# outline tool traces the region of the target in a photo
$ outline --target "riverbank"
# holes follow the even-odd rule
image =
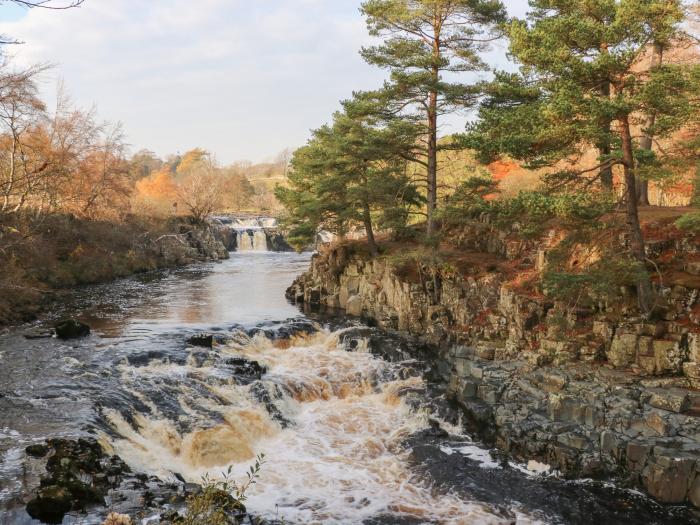
[[[219,264],[204,263],[76,289],[52,315],[77,319],[94,327],[90,336],[72,340],[30,337],[52,322],[50,318],[0,333],[0,517],[18,525],[33,525],[26,506],[37,512],[56,495],[70,511],[66,520],[101,525],[111,511],[130,516],[132,524],[172,523],[206,473],[214,477],[231,466],[235,480],[242,480],[260,451],[267,457],[260,478],[245,503],[250,514],[264,523],[321,523],[351,525],[412,523],[459,524],[467,521],[486,524],[539,523],[576,525],[653,523],[681,525],[695,522],[690,509],[660,506],[636,492],[600,483],[570,483],[542,472],[540,466],[514,461],[463,430],[455,405],[445,397],[448,385],[439,376],[442,366],[429,345],[346,317],[305,316],[284,298],[284,290],[309,264],[310,254],[251,252],[238,254]],[[95,487],[97,494],[75,481]]]
[[[81,285],[107,282],[138,273],[190,264],[194,262],[226,259],[229,255],[223,242],[225,238],[220,230],[207,223],[195,223],[184,218],[161,218],[129,216],[117,222],[79,219],[69,215],[54,215],[46,218],[27,234],[7,228],[1,231],[3,246],[9,246],[0,256],[4,267],[0,283],[0,326],[29,321],[50,304],[57,293]]]
[[[628,486],[639,487],[663,503],[700,505],[700,347],[698,310],[697,239],[676,230],[671,221],[647,223],[649,255],[665,278],[659,285],[659,305],[653,319],[644,319],[634,313],[633,299],[623,287],[620,300],[601,304],[570,304],[542,294],[541,279],[549,258],[558,255],[555,240],[562,240],[562,231],[548,230],[534,239],[484,223],[451,232],[452,243],[426,256],[411,255],[416,246],[387,243],[382,256],[372,258],[360,243],[330,247],[315,257],[308,272],[296,280],[286,293],[291,300],[311,306],[343,310],[379,326],[413,335],[430,345],[451,398],[461,406],[470,423],[482,438],[522,461],[537,459],[569,477],[616,478]],[[580,244],[573,249],[582,259],[592,247]]]

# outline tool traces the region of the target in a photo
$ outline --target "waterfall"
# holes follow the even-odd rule
[[[221,224],[225,225],[236,233],[236,251],[245,252],[261,252],[268,251],[268,230],[277,228],[277,219],[270,217],[244,217],[218,216],[213,218]]]
[[[268,251],[267,240],[267,234],[263,229],[259,228],[255,229],[251,228],[247,228],[243,229],[236,229],[237,235],[237,251]]]
[[[264,518],[295,524],[361,525],[390,514],[405,517],[408,523],[437,523],[448,525],[471,523],[500,525],[514,522],[495,515],[486,505],[448,493],[439,493],[410,469],[408,438],[429,427],[427,408],[420,404],[426,384],[412,361],[394,364],[374,356],[369,350],[369,339],[352,335],[352,328],[332,332],[326,329],[314,334],[298,334],[285,339],[270,339],[262,332],[252,335],[242,331],[233,332],[230,341],[199,358],[196,350],[182,363],[156,360],[137,368],[126,363],[119,366],[120,383],[149,401],[151,395],[174,400],[175,409],[161,402],[146,413],[134,412],[131,424],[122,411],[108,408],[103,411],[114,435],[100,434],[102,443],[136,469],[171,480],[175,471],[186,479],[197,483],[207,471],[215,475],[230,466],[236,479],[245,479],[245,472],[258,452],[264,452],[270,461],[245,503],[252,512]],[[485,450],[463,443],[470,453],[477,451],[489,461],[488,468],[499,469]],[[233,380],[236,373],[242,380]]]

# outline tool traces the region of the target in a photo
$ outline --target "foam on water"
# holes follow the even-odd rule
[[[276,343],[259,334],[250,339],[242,338],[223,349],[221,353],[256,361],[270,370],[262,381],[268,391],[284,392],[274,404],[291,424],[285,428],[253,395],[253,385],[241,385],[215,376],[213,367],[163,363],[137,368],[122,366],[122,380],[138,391],[138,384],[174,376],[184,379],[180,403],[187,415],[177,422],[168,420],[152,405],[148,415],[135,415],[136,430],[116,411],[107,412],[110,422],[121,437],[110,442],[115,452],[131,465],[167,478],[175,472],[196,483],[207,472],[214,474],[232,465],[236,475],[242,476],[258,452],[267,455],[260,480],[250,493],[246,505],[256,515],[283,519],[288,523],[358,524],[367,519],[388,514],[409,516],[428,523],[504,523],[504,519],[477,502],[465,501],[455,495],[437,492],[410,470],[405,440],[412,434],[428,427],[428,412],[410,407],[401,394],[424,386],[421,377],[398,378],[401,364],[392,364],[371,355],[362,343],[351,353],[340,343],[341,332],[325,332]],[[196,407],[192,403],[194,396],[188,392],[188,381],[204,383],[212,395],[198,398]],[[477,454],[478,447],[464,445],[462,453]],[[518,522],[530,522],[522,512]],[[479,458],[484,459],[489,453],[481,450]]]

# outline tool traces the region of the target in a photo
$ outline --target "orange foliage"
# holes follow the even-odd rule
[[[508,160],[497,160],[488,165],[488,168],[492,176],[495,181],[500,181],[514,174],[516,171],[521,169],[519,165],[516,162]]]
[[[159,170],[136,182],[136,192],[138,196],[153,199],[163,199],[174,200],[177,196],[177,187],[175,182],[169,172],[165,170]]]
[[[209,156],[208,152],[200,148],[195,148],[185,153],[177,167],[177,171],[179,174],[186,173],[190,171],[199,163],[205,160]]]

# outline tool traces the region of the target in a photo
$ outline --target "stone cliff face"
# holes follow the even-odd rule
[[[176,266],[188,264],[199,261],[222,260],[229,258],[229,254],[224,244],[224,240],[216,229],[207,224],[198,225],[180,224],[178,233],[164,235],[150,241],[152,249],[157,252],[161,266]]]
[[[409,333],[434,346],[449,392],[484,439],[521,459],[536,459],[546,462],[567,476],[614,476],[643,489],[662,502],[700,504],[700,327],[693,315],[698,291],[678,286],[664,290],[665,304],[663,319],[651,322],[611,310],[586,314],[582,319],[531,290],[519,287],[497,271],[476,271],[471,275],[447,275],[424,267],[408,273],[387,258],[374,258],[356,254],[347,246],[328,248],[314,258],[308,272],[297,279],[288,291],[288,297],[296,302],[344,310],[349,314],[373,320],[382,327]],[[534,243],[512,243],[508,239],[471,236],[473,248],[513,259],[526,252],[536,266],[543,255]]]

